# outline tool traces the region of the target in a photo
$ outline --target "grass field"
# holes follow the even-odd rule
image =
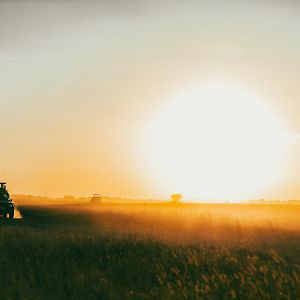
[[[22,218],[13,220],[5,219],[0,220],[0,299],[300,299],[300,206],[279,204],[200,204],[196,205],[142,204],[106,204],[95,206],[85,204],[51,205],[18,205]]]

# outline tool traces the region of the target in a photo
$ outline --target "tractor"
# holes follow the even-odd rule
[[[102,200],[100,194],[94,194],[92,198],[90,200],[90,204],[101,204]]]
[[[7,217],[7,214],[11,220],[14,216],[14,212],[15,206],[8,192],[6,187],[6,183],[2,182],[0,182],[0,215],[5,218]]]

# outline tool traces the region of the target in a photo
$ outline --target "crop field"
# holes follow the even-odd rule
[[[18,203],[19,219],[0,219],[0,283],[1,299],[273,299],[300,299],[300,205],[294,204],[187,204],[175,205],[160,203],[108,203],[99,205],[79,204],[53,204],[43,205]]]

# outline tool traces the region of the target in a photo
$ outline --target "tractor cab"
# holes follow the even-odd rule
[[[7,189],[6,184],[5,182],[0,182],[0,215],[3,215],[1,216],[6,217],[8,214],[10,218],[13,218],[14,216],[14,204],[11,198]]]
[[[10,197],[6,187],[6,183],[2,182],[0,182],[0,201],[9,201]]]

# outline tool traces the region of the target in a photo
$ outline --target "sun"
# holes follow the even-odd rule
[[[246,88],[227,83],[209,83],[202,86],[186,88],[167,99],[159,110],[154,115],[146,127],[144,133],[144,148],[143,152],[147,162],[147,168],[157,183],[166,193],[179,192],[190,198],[221,200],[239,200],[259,197],[263,191],[275,184],[281,179],[287,154],[287,146],[290,137],[276,113],[267,105],[267,101]]]

